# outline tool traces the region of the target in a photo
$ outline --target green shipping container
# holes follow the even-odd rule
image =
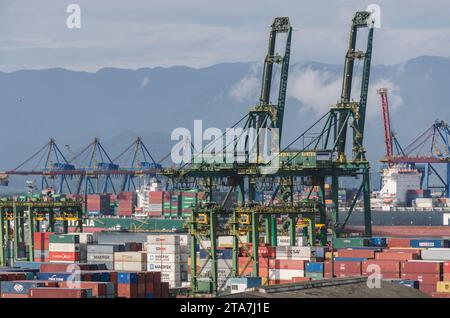
[[[79,243],[79,236],[77,235],[72,235],[56,234],[52,234],[54,235],[50,235],[49,242],[52,243]]]
[[[212,293],[213,288],[212,287],[212,281],[208,280],[199,280],[197,281],[198,287],[198,292],[203,293]]]
[[[335,249],[338,248],[361,247],[368,246],[370,241],[366,238],[335,238],[333,242],[333,246]]]
[[[319,280],[324,278],[324,277],[323,273],[313,272],[306,272],[305,275],[306,277],[310,277],[313,280]]]

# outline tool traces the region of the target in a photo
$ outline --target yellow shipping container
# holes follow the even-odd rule
[[[325,259],[327,260],[331,260],[331,252],[326,252],[325,255]],[[335,252],[333,253],[334,257],[338,257],[338,252]]]
[[[441,282],[437,282],[437,292],[440,293],[450,293],[450,281],[439,281]]]

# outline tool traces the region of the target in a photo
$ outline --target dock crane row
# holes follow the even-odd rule
[[[237,259],[240,243],[239,234],[247,233],[252,246],[251,259],[253,269],[252,276],[259,276],[258,244],[260,237],[260,229],[264,228],[266,240],[276,246],[277,226],[279,220],[289,220],[290,245],[295,245],[295,229],[298,221],[309,220],[309,240],[311,245],[316,245],[315,222],[321,223],[320,244],[326,244],[328,228],[334,236],[341,235],[361,193],[364,205],[365,235],[371,236],[371,221],[369,175],[369,163],[366,158],[363,143],[366,109],[369,82],[374,28],[371,13],[366,11],[359,11],[353,16],[350,34],[349,46],[346,54],[341,97],[340,101],[303,133],[277,154],[279,161],[279,169],[273,174],[264,174],[265,170],[271,163],[245,161],[229,163],[212,163],[208,160],[188,162],[176,169],[162,169],[161,174],[167,177],[174,187],[181,183],[197,182],[208,195],[208,202],[200,204],[194,209],[192,217],[188,220],[189,232],[191,236],[191,285],[194,291],[207,291],[217,295],[218,289],[216,242],[218,235],[233,235],[233,268],[232,275],[239,276]],[[276,17],[273,22],[269,36],[268,52],[265,58],[260,101],[236,125],[246,119],[244,127],[279,129],[279,136],[282,134],[291,44],[292,28],[288,17]],[[338,218],[339,205],[338,194],[339,178],[350,177],[362,179],[359,189],[350,206],[346,219],[341,222]],[[210,241],[211,246],[206,251],[211,267],[209,279],[205,280],[197,270],[196,255],[196,245],[206,239]],[[318,188],[318,200],[309,196],[299,202],[294,202],[293,198],[294,186],[305,181],[310,185]],[[362,78],[359,101],[353,101],[351,97],[355,60],[363,60]],[[270,104],[270,97],[274,64],[281,64],[277,104]],[[268,189],[272,188],[272,204],[266,204],[255,201],[255,189],[263,185]],[[314,128],[319,130],[318,135],[299,151],[290,148]],[[358,30],[368,28],[367,46],[365,51],[356,50]],[[331,179],[331,212],[328,216],[325,209],[325,179]],[[283,56],[275,53],[275,44],[280,34],[287,34]],[[222,202],[216,202],[213,195],[217,187],[228,188],[228,194]],[[224,208],[232,192],[238,192],[239,203],[231,209]],[[352,154],[347,153],[347,131],[352,127]],[[265,136],[258,136],[258,146]],[[275,204],[275,197],[279,203]]]
[[[135,179],[139,177],[149,177],[156,176],[162,165],[155,161],[140,136],[115,158],[111,158],[97,137],[78,153],[69,158],[63,154],[53,138],[30,157],[13,169],[0,173],[0,178],[6,186],[10,176],[36,176],[41,178],[41,190],[52,186],[58,194],[66,193],[77,194],[106,193],[110,191],[115,193],[132,189],[136,189]],[[116,163],[125,158],[132,159],[122,167]]]

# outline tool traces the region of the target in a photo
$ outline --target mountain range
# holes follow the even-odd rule
[[[106,149],[113,158],[131,144],[136,136],[142,136],[145,143],[156,160],[163,158],[170,150],[174,142],[170,140],[170,134],[176,127],[185,127],[192,131],[194,119],[202,119],[204,129],[209,127],[228,128],[245,115],[249,108],[255,105],[259,99],[262,65],[258,63],[225,63],[203,68],[192,68],[183,66],[132,69],[103,68],[94,73],[61,69],[23,70],[10,73],[0,72],[0,102],[2,113],[0,128],[1,170],[13,169],[43,146],[52,136],[64,152],[68,147],[74,154],[83,148],[98,136]],[[450,120],[448,109],[450,102],[450,57],[422,56],[394,65],[376,65],[372,67],[365,140],[368,157],[375,168],[385,151],[380,101],[375,89],[383,87],[388,88],[392,125],[400,142],[405,146],[419,135],[437,119]],[[300,134],[338,100],[340,94],[343,66],[339,65],[311,62],[302,62],[291,65],[289,77],[282,144],[286,144]],[[354,87],[354,98],[358,98],[360,81],[357,76]],[[42,164],[35,161],[28,166],[34,168]],[[357,65],[356,70],[360,71],[363,65]]]

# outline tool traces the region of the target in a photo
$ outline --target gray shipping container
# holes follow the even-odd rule
[[[100,244],[102,245],[88,245],[87,250],[88,253],[101,253],[110,254],[116,252],[120,252],[125,250],[125,246],[121,244],[110,244],[106,245]]]
[[[92,261],[103,262],[101,261],[110,262],[114,262],[114,254],[100,253],[88,253],[87,255],[87,259],[88,261]]]
[[[109,270],[114,270],[114,262],[110,262],[94,261],[88,261],[89,264],[104,264],[107,268]]]

